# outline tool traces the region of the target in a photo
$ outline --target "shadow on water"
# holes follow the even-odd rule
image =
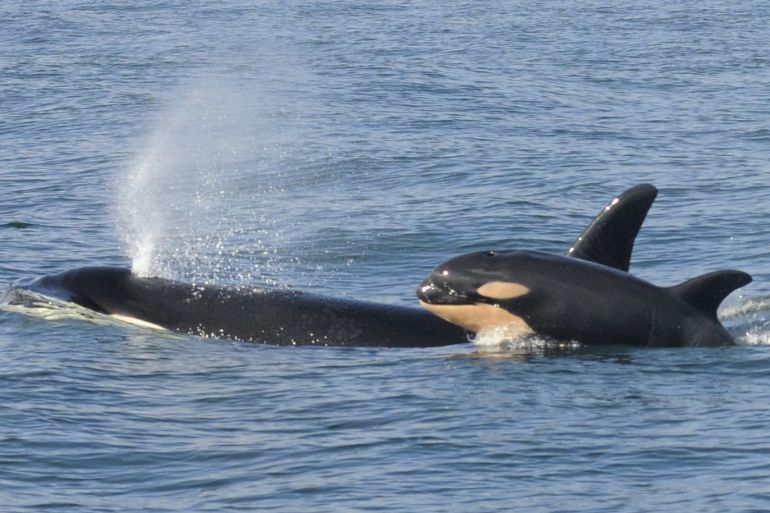
[[[20,230],[32,228],[36,227],[36,225],[31,223],[18,221],[14,221],[12,222],[8,222],[0,225],[0,229],[15,229]]]

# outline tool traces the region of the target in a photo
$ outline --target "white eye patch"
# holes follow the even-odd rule
[[[493,299],[502,300],[514,299],[514,298],[522,296],[529,292],[529,288],[519,283],[511,282],[493,281],[483,285],[477,289],[477,293],[482,296]]]

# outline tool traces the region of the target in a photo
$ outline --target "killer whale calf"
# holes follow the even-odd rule
[[[629,266],[636,234],[657,194],[657,189],[646,183],[627,191],[605,208],[563,256],[540,252],[515,250],[476,252],[452,258],[436,267],[416,289],[420,304],[429,311],[472,332],[497,329],[507,338],[537,335],[564,341],[576,341],[584,345],[701,346],[735,345],[735,341],[717,318],[717,309],[728,294],[752,281],[751,275],[741,271],[727,270],[709,273],[673,287],[659,287],[629,274]]]

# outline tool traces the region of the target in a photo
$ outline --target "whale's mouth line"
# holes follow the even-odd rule
[[[461,292],[445,283],[438,284],[430,279],[427,279],[419,285],[417,292],[418,299],[422,302],[429,305],[437,305],[455,306],[481,304],[494,304],[494,302],[478,294],[474,293]]]
[[[417,295],[420,300],[428,304],[452,304],[460,302],[466,298],[453,289],[445,285],[438,285],[430,280],[426,280],[418,286]]]

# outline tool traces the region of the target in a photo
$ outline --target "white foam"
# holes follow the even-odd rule
[[[738,303],[725,306],[719,310],[719,316],[723,319],[730,319],[755,314],[760,314],[770,311],[770,297],[760,297],[756,298],[750,298]]]
[[[520,352],[531,353],[536,353],[551,349],[569,350],[579,347],[578,342],[564,342],[530,335],[513,338],[510,337],[510,331],[504,327],[499,327],[491,328],[478,332],[472,341],[479,352],[492,354],[499,353],[516,353]]]
[[[736,338],[739,345],[761,346],[770,345],[770,329],[765,325],[751,327],[745,332],[747,333],[737,335]]]
[[[47,296],[43,294],[22,288],[10,287],[5,293],[0,304],[0,310],[11,312],[51,321],[73,320],[82,321],[98,324],[113,324],[117,322],[128,324],[146,329],[151,329],[169,332],[164,328],[155,324],[128,316],[116,314],[103,314],[71,302]]]
[[[50,297],[43,294],[21,288],[11,287],[6,292],[0,304],[0,309],[33,317],[56,321],[61,320],[85,320],[96,323],[106,323],[110,322],[107,316],[81,306],[74,303]]]

